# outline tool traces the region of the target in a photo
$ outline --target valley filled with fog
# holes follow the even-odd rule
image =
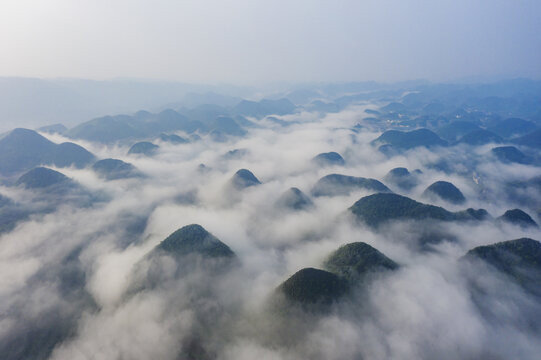
[[[541,232],[538,225],[541,220],[541,83],[530,79],[481,84],[361,83],[316,85],[264,95],[256,91],[249,101],[226,94],[194,93],[161,109],[103,116],[70,126],[46,123],[31,129],[12,129],[0,137],[0,301],[0,358],[9,359],[480,359],[535,358],[541,351]]]

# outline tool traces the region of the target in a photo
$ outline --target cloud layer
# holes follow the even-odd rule
[[[492,222],[438,224],[436,229],[454,240],[423,249],[416,246],[420,231],[417,223],[395,222],[377,232],[353,221],[345,212],[357,199],[371,193],[363,189],[346,196],[313,198],[315,206],[299,213],[276,207],[275,202],[289,187],[296,187],[308,194],[318,179],[332,172],[381,180],[390,169],[400,166],[423,170],[419,185],[405,194],[420,201],[423,190],[436,180],[452,181],[464,194],[468,202],[461,206],[439,203],[453,212],[467,207],[486,208],[494,217],[515,206],[503,196],[501,184],[520,175],[531,177],[540,174],[539,168],[483,162],[490,149],[458,147],[435,150],[414,149],[389,159],[369,144],[380,134],[367,127],[353,132],[352,127],[366,116],[362,104],[335,114],[304,113],[282,117],[286,121],[297,121],[286,128],[262,122],[265,126],[251,130],[246,137],[218,144],[207,138],[192,144],[173,145],[162,142],[155,157],[127,156],[128,147],[81,143],[100,158],[113,157],[132,163],[148,177],[105,181],[88,169],[58,169],[92,191],[106,194],[109,200],[82,209],[66,204],[45,215],[33,217],[0,238],[0,269],[4,275],[0,283],[0,336],[5,343],[24,333],[35,334],[56,324],[61,341],[52,344],[51,359],[173,359],[187,351],[201,358],[236,359],[336,359],[369,358],[380,359],[533,358],[541,352],[539,339],[540,305],[520,288],[511,286],[489,268],[464,266],[458,259],[475,246],[527,236],[540,239],[539,230],[511,226],[495,227]],[[329,315],[302,315],[293,322],[273,314],[268,305],[276,286],[303,267],[320,267],[327,256],[341,245],[357,241],[369,243],[402,266],[394,275],[383,276],[338,305]],[[164,279],[157,287],[134,293],[130,291],[139,266],[148,266],[146,255],[174,230],[196,222],[231,247],[241,261],[239,266],[218,276],[199,264],[178,278],[171,275],[175,267],[165,259],[158,264]],[[480,161],[477,171],[488,192],[482,192],[468,171],[445,174],[428,166],[444,158],[458,167],[466,161]],[[243,168],[251,170],[263,184],[238,191],[233,190],[227,184],[236,171]],[[479,305],[471,294],[467,274],[477,274],[489,287],[493,302]],[[310,161],[316,154],[335,150],[345,158],[346,166],[322,168]],[[1,194],[31,202],[33,196],[19,189],[1,187]],[[232,149],[246,149],[244,156],[229,159],[222,156]],[[185,193],[195,194],[195,202],[185,202]],[[199,166],[202,162],[210,169],[202,173]],[[495,315],[487,316],[487,305]]]

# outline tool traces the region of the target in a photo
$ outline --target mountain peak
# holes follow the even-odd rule
[[[197,224],[190,224],[192,225],[187,225],[177,230],[170,235],[157,246],[157,249],[176,256],[182,256],[194,253],[196,253],[208,258],[221,257],[233,257],[235,256],[233,252],[230,248],[201,226]]]
[[[328,271],[312,268],[304,268],[294,274],[280,285],[278,290],[283,293],[287,300],[303,305],[329,305],[338,299],[346,293],[348,288],[347,282],[336,275]]]
[[[312,159],[313,162],[320,166],[341,166],[345,165],[345,161],[341,155],[339,153],[335,152],[329,152],[325,153],[321,153],[316,156]]]
[[[356,279],[368,273],[384,270],[395,270],[399,266],[393,261],[373,247],[363,242],[356,242],[344,245],[330,255],[325,263],[325,268],[334,273],[351,280]]]
[[[330,174],[319,179],[312,189],[313,196],[333,196],[348,195],[354,191],[359,190],[363,190],[379,192],[391,192],[391,190],[378,180],[367,178],[350,176],[339,174]]]
[[[512,209],[506,211],[503,215],[498,218],[499,221],[505,222],[523,227],[538,227],[537,223],[525,212],[520,209]]]
[[[427,187],[423,194],[423,196],[430,198],[435,196],[450,203],[455,204],[463,204],[466,200],[464,196],[460,190],[453,184],[449,182],[445,181],[437,181]]]
[[[68,184],[72,182],[72,180],[63,174],[57,171],[48,168],[42,167],[37,167],[31,170],[30,170],[24,174],[17,180],[16,185],[21,185],[25,187],[25,188],[34,189],[50,187],[50,186],[62,184]]]
[[[139,154],[143,155],[150,156],[154,155],[157,150],[160,147],[150,142],[144,141],[142,142],[138,142],[136,143],[129,149],[128,154]]]
[[[235,188],[240,190],[249,187],[260,185],[261,183],[257,177],[250,171],[246,169],[239,169],[234,175],[231,180],[232,183]]]
[[[295,210],[300,210],[308,208],[314,205],[311,199],[299,189],[295,187],[292,187],[284,192],[277,201],[276,204],[279,206],[284,207]]]

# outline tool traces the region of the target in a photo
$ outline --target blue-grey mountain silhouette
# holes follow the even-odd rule
[[[309,197],[296,187],[292,187],[283,193],[279,198],[276,203],[278,206],[288,208],[294,210],[300,210],[309,208],[313,206],[313,202]]]
[[[417,147],[425,147],[446,146],[447,142],[443,140],[435,133],[427,129],[412,130],[414,131],[405,132],[394,130],[385,131],[383,134],[373,141],[373,143],[382,145],[384,144],[391,145],[393,148],[405,150]]]
[[[496,147],[491,150],[492,154],[500,161],[504,163],[532,164],[532,159],[526,155],[514,146],[499,146],[501,147]]]
[[[143,141],[145,142],[139,142],[132,145],[128,152],[128,154],[137,154],[142,155],[151,156],[155,154],[159,147],[158,145],[152,144],[154,143]]]
[[[525,212],[519,209],[510,209],[512,210],[507,210],[504,214],[497,218],[498,221],[504,222],[523,227],[538,227],[537,223]]]
[[[502,143],[503,139],[496,134],[487,130],[479,130],[473,131],[465,135],[458,140],[458,144],[466,144],[470,145],[477,146],[483,145],[491,143]]]
[[[320,153],[311,160],[320,166],[340,166],[345,165],[345,161],[339,153],[335,152],[329,152],[325,153]]]
[[[460,190],[453,184],[449,182],[445,181],[436,181],[425,189],[423,196],[430,198],[434,196],[451,203],[456,204],[463,204],[466,200],[464,196]]]
[[[10,132],[0,140],[0,174],[7,176],[17,174],[28,170],[40,165],[54,165],[58,167],[63,167],[74,166],[80,168],[88,165],[94,161],[95,156],[80,146],[69,142],[60,144],[56,144],[50,141],[33,130],[18,128]]]
[[[246,169],[239,169],[234,175],[231,180],[231,183],[235,189],[240,190],[250,187],[260,185],[261,183],[254,174],[250,171]]]
[[[91,168],[100,176],[108,180],[112,180],[128,178],[138,177],[143,175],[131,164],[118,159],[107,158],[97,161]]]

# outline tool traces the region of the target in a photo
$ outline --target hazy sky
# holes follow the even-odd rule
[[[541,77],[541,1],[537,0],[279,0],[145,0],[0,0],[0,76],[69,77],[104,79],[119,77],[151,78],[195,82],[209,82],[252,83],[260,81],[393,80],[418,79],[444,80],[475,76],[512,77],[516,76]]]

